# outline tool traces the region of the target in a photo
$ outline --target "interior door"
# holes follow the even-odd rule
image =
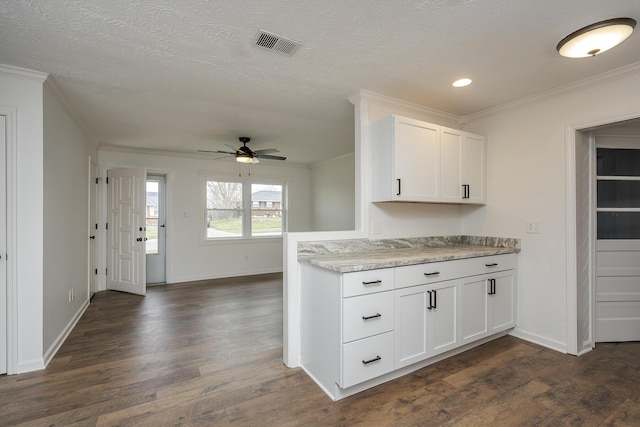
[[[595,315],[596,321],[595,335],[598,342],[640,341],[640,226],[640,150],[638,146],[637,138],[626,138],[621,141],[611,140],[608,146],[598,142],[596,168],[596,214],[597,218]]]
[[[166,262],[166,206],[165,201],[166,177],[163,175],[148,175],[146,183],[146,242],[146,284],[158,284],[166,282],[165,266]]]
[[[96,240],[97,230],[97,187],[96,179],[97,175],[97,165],[90,161],[89,168],[90,166],[89,199],[89,299],[95,294],[96,290],[97,262]]]
[[[146,294],[145,263],[145,193],[146,171],[142,169],[113,169],[108,171],[108,214],[107,237],[108,241],[107,280],[107,289],[128,292],[141,295]]]
[[[0,116],[0,164],[2,167],[0,174],[0,374],[5,374],[7,371],[7,308],[6,257],[6,159],[6,120],[5,116]]]

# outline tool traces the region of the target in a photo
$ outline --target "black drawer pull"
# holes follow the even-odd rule
[[[435,276],[440,274],[440,272],[436,271],[434,272],[428,273],[424,273],[424,275],[428,277],[431,276]]]
[[[376,315],[368,316],[362,316],[362,319],[366,321],[367,320],[373,319],[376,318],[380,318],[382,315],[379,313],[374,314]]]
[[[368,360],[362,360],[362,363],[365,365],[381,360],[381,358],[380,356],[376,356],[375,358]]]
[[[486,267],[493,267],[498,266],[498,263],[488,263],[490,264],[485,264]]]
[[[382,283],[382,280],[376,280],[374,281],[363,281],[362,284],[366,286],[367,285],[371,285],[378,284]]]

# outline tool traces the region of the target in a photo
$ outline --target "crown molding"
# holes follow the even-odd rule
[[[42,83],[48,78],[48,74],[42,72],[4,64],[0,64],[0,76],[23,79]]]
[[[355,157],[355,152],[350,152],[352,153],[349,153],[338,156],[331,158],[318,161],[310,164],[309,166],[312,168],[323,165],[323,164],[330,163],[334,161],[336,161],[349,157]]]
[[[363,101],[374,101],[394,105],[403,108],[416,110],[431,115],[441,117],[448,120],[452,120],[461,123],[463,118],[461,116],[445,112],[406,101],[373,92],[362,89],[348,98],[351,103],[355,105]]]
[[[633,75],[640,74],[640,61],[632,64],[609,71],[545,91],[507,103],[475,113],[461,117],[462,124],[473,120],[537,101],[584,89],[599,83],[607,81],[611,81]]]

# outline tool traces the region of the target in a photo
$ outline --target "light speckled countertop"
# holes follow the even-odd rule
[[[382,240],[355,240],[316,242],[300,242],[298,249],[298,257],[299,261],[342,273],[410,265],[485,256],[515,253],[520,251],[520,239],[489,238],[485,237],[455,236],[446,237]]]

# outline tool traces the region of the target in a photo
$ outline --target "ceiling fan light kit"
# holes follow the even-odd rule
[[[571,58],[580,58],[594,56],[610,49],[625,41],[632,34],[636,24],[635,20],[631,18],[614,18],[595,23],[582,28],[570,34],[560,41],[556,48],[560,55]]]

